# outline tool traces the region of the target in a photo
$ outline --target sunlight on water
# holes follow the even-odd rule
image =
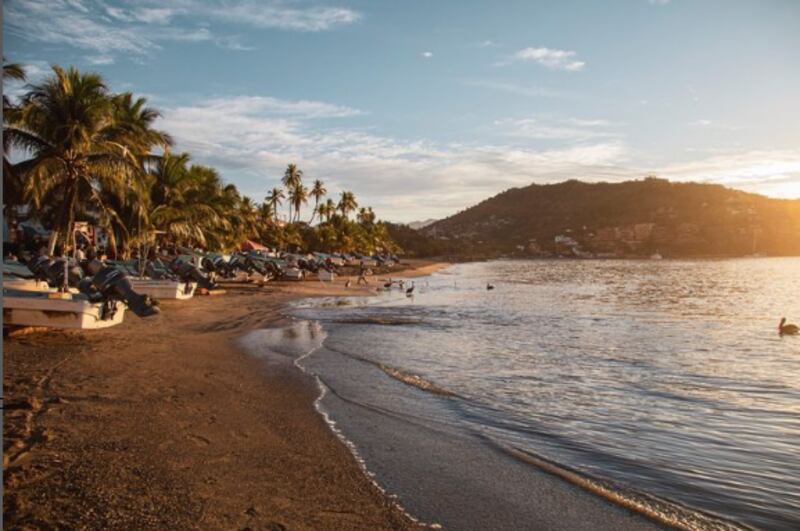
[[[413,300],[396,291],[346,307],[297,309],[302,316],[337,322],[324,345],[415,375],[456,394],[462,422],[495,439],[624,485],[764,529],[795,528],[800,524],[800,337],[780,337],[776,330],[781,315],[800,321],[800,259],[752,259],[715,261],[510,261],[460,265],[419,284]],[[497,288],[488,292],[485,287],[490,280]]]

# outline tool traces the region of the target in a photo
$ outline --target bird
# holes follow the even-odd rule
[[[406,289],[406,296],[410,297],[411,296],[412,296],[414,289],[414,283],[413,280],[410,287]]]
[[[794,324],[785,324],[787,318],[783,317],[780,322],[778,329],[779,331],[779,335],[797,335],[800,331],[800,327]]]
[[[391,278],[389,278],[387,282],[382,286],[387,289],[391,289],[393,285]]]
[[[488,290],[492,290],[496,287],[490,283],[487,283],[486,289]]]
[[[345,284],[345,288],[349,288],[351,284],[351,280],[349,279],[348,279]]]

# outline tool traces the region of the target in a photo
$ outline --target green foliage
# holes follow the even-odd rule
[[[53,76],[30,88],[17,106],[4,97],[4,150],[15,149],[26,159],[13,165],[4,156],[5,207],[29,203],[36,214],[69,246],[74,220],[88,220],[106,229],[115,248],[118,244],[125,256],[133,246],[150,245],[159,239],[186,246],[224,252],[238,247],[244,239],[254,239],[283,250],[316,250],[372,253],[381,249],[394,249],[387,232],[370,208],[361,209],[356,223],[348,217],[358,206],[353,192],[345,191],[337,205],[330,199],[322,201],[327,192],[323,182],[316,179],[311,191],[302,184],[303,172],[294,164],[288,165],[281,181],[287,189],[273,188],[261,204],[241,195],[233,184],[225,184],[215,169],[191,163],[189,153],[170,154],[171,136],[152,127],[160,113],[147,106],[146,100],[127,93],[111,93],[99,75],[53,66]],[[314,214],[322,221],[316,228],[300,221],[301,207],[314,198]],[[24,70],[18,65],[5,63],[3,79],[24,79]],[[279,221],[279,209],[285,199],[289,205],[288,224]]]

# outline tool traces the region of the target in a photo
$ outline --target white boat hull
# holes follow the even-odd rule
[[[330,281],[330,282],[334,281],[336,276],[335,273],[322,269],[320,269],[318,273],[318,276],[319,280],[324,281]]]
[[[304,276],[303,270],[296,268],[288,268],[283,271],[283,278],[287,280],[294,280],[298,281],[303,280]]]
[[[3,324],[19,326],[37,326],[62,329],[98,329],[111,327],[122,323],[126,307],[121,303],[116,303],[116,311],[109,317],[103,319],[103,304],[97,303],[91,303],[84,299],[76,298],[71,298],[71,294],[64,294],[65,298],[49,298],[52,294],[43,292],[39,295],[33,296],[28,295],[16,296],[9,292],[4,292],[3,303]]]
[[[171,299],[183,300],[192,298],[197,287],[197,283],[193,282],[184,282],[168,280],[158,280],[129,277],[134,291],[140,294],[148,295],[149,297],[160,300]]]

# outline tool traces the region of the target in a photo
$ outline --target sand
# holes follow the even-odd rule
[[[268,365],[243,353],[236,341],[247,330],[271,326],[281,320],[280,307],[290,300],[311,295],[368,294],[372,288],[343,288],[343,278],[334,286],[313,282],[226,286],[225,295],[163,302],[161,316],[142,320],[129,313],[121,326],[89,332],[40,332],[4,339],[4,527],[10,529],[76,528],[95,529],[410,529],[418,526],[380,493],[361,470],[348,449],[333,435],[312,405],[319,392],[313,380],[290,365]],[[427,275],[443,264],[421,263],[406,275]]]

